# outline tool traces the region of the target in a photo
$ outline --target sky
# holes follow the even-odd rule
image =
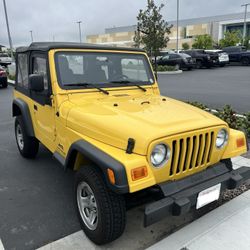
[[[86,35],[104,33],[105,28],[131,25],[136,24],[136,17],[140,9],[145,9],[148,0],[55,0],[6,0],[11,35],[14,47],[30,44],[31,40],[30,30],[32,30],[34,41],[66,41],[79,42],[79,34],[77,21],[82,21],[82,27],[83,41],[86,39]],[[243,12],[241,4],[245,3],[245,0],[180,0],[180,19],[184,19],[218,15]],[[166,21],[176,20],[176,4],[177,0],[155,0],[156,4],[165,4],[162,13]],[[8,47],[8,39],[3,4],[3,0],[0,0],[0,44]]]

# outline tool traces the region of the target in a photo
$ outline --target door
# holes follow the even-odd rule
[[[35,92],[31,91],[30,96],[33,102],[33,107],[31,107],[34,113],[35,126],[36,134],[39,140],[49,148],[53,148],[53,145],[56,137],[55,130],[55,109],[53,103],[53,97],[51,87],[50,80],[48,72],[48,62],[46,54],[38,53],[32,53],[30,60],[30,72],[33,74],[40,74],[44,76],[44,92]]]

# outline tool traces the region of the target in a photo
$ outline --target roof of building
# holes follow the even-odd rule
[[[213,16],[196,18],[187,19],[179,20],[179,26],[184,26],[184,27],[189,25],[202,24],[209,23],[226,21],[231,20],[236,20],[243,19],[244,17],[243,13],[232,13],[234,14],[229,14]],[[112,33],[127,32],[131,32],[135,31],[137,26],[135,25],[129,25],[131,26],[126,26],[107,28],[105,29],[105,33]],[[176,25],[177,24],[176,20],[171,20],[173,21],[168,21],[169,25],[170,24]],[[247,13],[247,18],[250,18],[250,12]]]
[[[37,51],[48,51],[52,49],[87,49],[106,50],[111,50],[130,51],[137,51],[141,52],[143,51],[142,49],[134,48],[119,47],[100,45],[96,44],[84,43],[61,42],[34,42],[29,45],[30,46],[24,47],[19,47],[15,50],[18,52]]]
[[[244,14],[242,13],[232,13],[234,14],[229,14],[213,16],[196,18],[186,19],[180,20],[179,23],[180,26],[184,26],[197,24],[201,24],[217,22],[222,22],[224,21],[244,19]],[[176,26],[176,20],[168,22]],[[247,18],[250,18],[250,12],[247,13]]]

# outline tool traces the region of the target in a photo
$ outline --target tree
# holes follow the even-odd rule
[[[226,31],[224,34],[224,38],[219,41],[219,44],[221,48],[232,46],[234,46],[238,44],[239,42],[240,44],[241,39],[241,35],[240,31]]]
[[[213,47],[213,40],[211,36],[207,34],[203,35],[199,35],[195,37],[194,44],[191,46],[195,49],[212,49]]]
[[[189,44],[185,42],[185,43],[182,44],[183,51],[184,50],[189,50],[190,49],[190,45]]]
[[[158,7],[155,5],[154,0],[148,0],[148,2],[146,10],[140,10],[137,19],[137,29],[135,32],[134,41],[136,47],[143,47],[147,52],[150,57],[154,56],[156,62],[156,57],[160,54],[160,50],[166,47],[169,40],[168,34],[172,33],[171,32],[172,25],[168,25],[168,23],[164,20],[162,14],[160,13],[164,5],[162,4]]]
[[[247,48],[245,49],[249,49],[250,47],[250,36],[247,36],[243,42],[243,45]]]

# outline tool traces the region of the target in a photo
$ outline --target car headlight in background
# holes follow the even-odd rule
[[[217,135],[216,142],[216,146],[219,150],[221,148],[227,143],[228,139],[228,133],[225,129],[221,129],[218,133]]]
[[[160,167],[170,159],[170,147],[165,144],[157,144],[153,149],[151,153],[150,160],[154,167]]]

